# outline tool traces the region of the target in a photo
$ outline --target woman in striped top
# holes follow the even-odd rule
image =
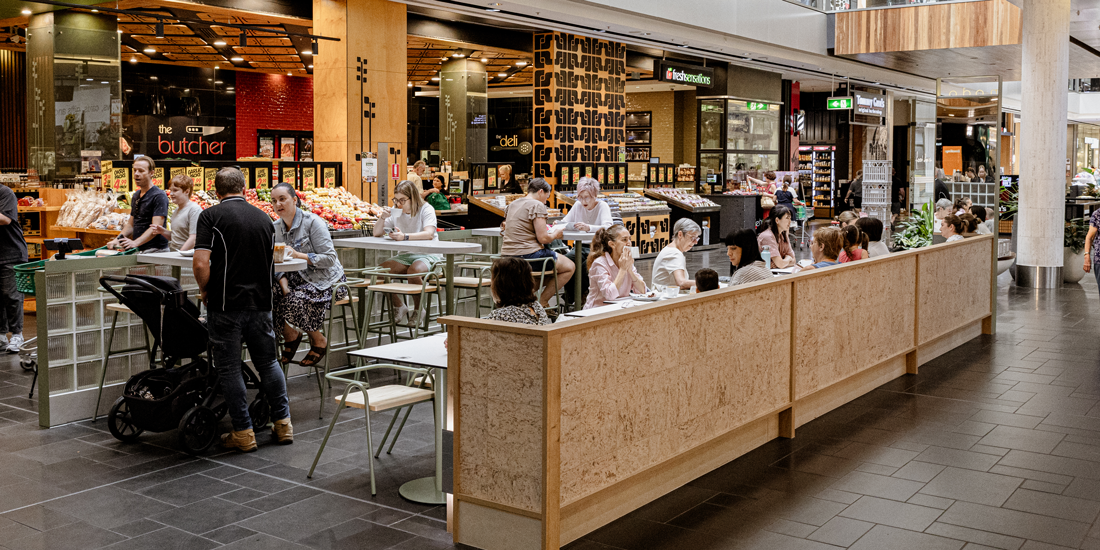
[[[765,265],[761,256],[755,232],[750,229],[741,229],[726,236],[723,240],[727,247],[727,256],[736,269],[730,282],[730,286],[771,279],[773,274]]]

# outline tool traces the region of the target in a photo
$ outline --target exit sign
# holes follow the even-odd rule
[[[754,111],[767,111],[769,108],[769,104],[761,102],[747,102],[747,110]]]
[[[830,97],[827,101],[827,110],[851,110],[853,106],[853,101],[852,97]]]

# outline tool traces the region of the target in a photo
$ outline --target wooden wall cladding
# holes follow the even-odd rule
[[[555,32],[534,35],[534,174],[538,176],[553,176],[558,162],[617,162],[617,148],[625,143],[625,114],[626,46],[619,43]]]
[[[845,55],[886,52],[1010,45],[1021,44],[1021,10],[1006,0],[984,0],[982,1],[858,11],[837,13],[835,28],[835,55]]]
[[[25,170],[27,162],[26,124],[26,53],[9,50],[0,50],[0,168],[11,168]]]

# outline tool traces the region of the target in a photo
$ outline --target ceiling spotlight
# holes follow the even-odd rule
[[[219,39],[214,42],[213,45],[216,46],[226,46],[226,42],[222,39],[219,38]]]
[[[93,78],[86,78],[86,81],[93,81]]]
[[[157,38],[163,38],[165,37],[163,20],[158,19],[155,28],[155,33]]]
[[[157,76],[152,76],[151,75],[150,80],[155,81],[159,80]]]
[[[190,91],[190,89],[186,89],[185,88],[184,93],[189,93]]]
[[[126,89],[125,92],[130,93],[134,92],[133,91],[132,89]]]
[[[20,12],[24,15],[31,15],[32,11],[28,8],[23,8]]]
[[[465,54],[461,53],[456,53],[452,55],[452,57],[457,58],[464,58],[465,56]]]
[[[603,33],[607,32],[606,30],[602,29],[594,29],[595,32]]]
[[[123,34],[124,31],[121,29],[117,29],[117,33],[119,34]]]
[[[212,82],[213,80],[212,78],[208,78],[208,82]]]
[[[241,57],[239,56],[235,56],[231,58],[231,61],[236,62],[241,62],[245,60]]]
[[[101,84],[109,84],[109,82],[107,81],[101,81]]]
[[[498,12],[502,10],[495,8],[494,8],[487,8],[486,11],[491,12]]]
[[[498,73],[498,77],[506,77],[509,75],[506,73]]]
[[[488,62],[487,58],[481,58],[481,62],[483,63],[487,63]]]
[[[300,52],[301,55],[306,56],[311,56],[312,54],[313,53],[309,50],[304,50]]]
[[[292,76],[292,74],[293,73],[289,72],[285,75],[290,76]]]
[[[147,54],[155,53],[155,48],[151,47],[147,47],[145,48],[144,48],[143,52]]]
[[[92,10],[91,8],[91,13],[99,13],[99,10],[94,8]]]
[[[518,61],[514,64],[518,67],[523,67],[527,65],[529,63],[526,61]]]
[[[223,81],[219,80],[215,80],[217,81],[214,81],[215,85],[219,85],[223,84]]]
[[[413,83],[411,81],[407,83],[407,87],[413,87]]]
[[[247,45],[247,37],[244,31],[242,31],[239,36],[239,43],[240,47],[246,47]]]
[[[232,91],[236,89],[233,87],[227,87],[226,90],[228,91]]]
[[[679,46],[679,47],[683,48],[687,48],[691,47],[689,45],[685,43],[685,44]]]
[[[220,66],[219,65],[215,65],[214,68],[216,70],[220,69]]]
[[[130,60],[130,63],[135,64],[136,64],[138,60],[136,58],[132,57]]]
[[[315,66],[311,64],[309,65],[308,66],[309,69],[313,69],[314,67]]]
[[[434,82],[436,82],[440,81],[440,78],[438,77],[432,77],[430,80]]]
[[[319,45],[317,40],[313,40],[311,43],[311,54],[315,56],[318,55],[319,47]]]

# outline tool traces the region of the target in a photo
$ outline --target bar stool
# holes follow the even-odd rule
[[[530,264],[533,276],[537,282],[536,297],[540,297],[546,286],[550,284],[554,285],[554,293],[552,297],[556,299],[556,306],[544,308],[549,315],[557,316],[564,313],[564,300],[562,296],[563,289],[557,286],[556,269],[555,257],[546,257],[544,258],[526,259],[524,260]]]
[[[149,343],[150,341],[147,330],[143,322],[142,331],[144,341],[143,345],[115,351],[111,349],[113,342],[119,314],[135,314],[132,310],[123,304],[117,303],[105,304],[105,310],[113,312],[112,323],[110,328],[105,346],[104,355],[101,366],[101,374],[98,386],[98,393],[95,408],[93,414],[93,422],[97,421],[99,407],[101,403],[102,393],[106,375],[108,362],[111,356],[145,350],[147,354],[150,353]],[[152,363],[153,358],[149,357]]]
[[[414,386],[413,381],[414,375],[430,376],[432,370],[391,364],[373,364],[326,375],[326,379],[330,381],[343,382],[347,384],[341,397],[334,398],[338,406],[306,477],[311,478],[332,431],[337,423],[340,414],[347,406],[364,410],[368,448],[373,448],[369,413],[395,409],[393,421],[402,407],[430,401],[436,406],[434,391]],[[368,371],[381,368],[393,369],[412,373],[407,384],[394,384],[371,388],[366,378]],[[370,463],[372,497],[376,495],[374,461],[372,456]],[[377,457],[389,436],[388,428],[374,456]],[[394,436],[394,443],[400,432],[400,428]],[[361,374],[365,380],[359,380]],[[439,415],[433,414],[433,420]],[[394,425],[391,419],[390,428]]]
[[[431,321],[431,297],[435,296],[438,309],[443,310],[442,304],[440,275],[437,270],[420,273],[392,274],[387,267],[364,271],[364,275],[370,278],[369,282],[356,288],[364,288],[367,293],[367,302],[359,341],[365,345],[371,334],[378,334],[377,344],[379,344],[383,335],[389,336],[391,343],[403,339],[415,339],[420,337],[421,324],[409,327],[409,336],[402,336],[397,333],[396,311],[390,298],[393,294],[403,297],[420,295],[420,304],[426,311],[422,325],[426,333]],[[370,323],[376,294],[384,294],[380,323]],[[391,282],[395,279],[408,279],[415,277],[421,278],[421,284],[396,282]]]
[[[491,262],[468,261],[455,263],[455,271],[460,275],[454,277],[455,300],[454,300],[456,313],[459,304],[473,300],[475,301],[475,317],[480,318],[482,307],[482,289],[490,286],[491,282],[490,278]],[[473,293],[462,297],[458,290],[471,291]],[[441,285],[446,286],[448,282],[446,276],[439,281]],[[462,276],[467,273],[471,273],[476,276]],[[490,310],[494,307],[490,305]]]

